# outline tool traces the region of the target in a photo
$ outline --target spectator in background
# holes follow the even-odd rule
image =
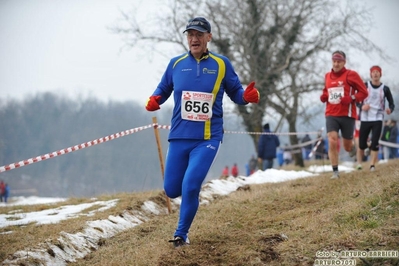
[[[231,170],[231,174],[233,177],[237,177],[239,175],[239,171],[238,168],[237,163],[234,163],[234,164]]]
[[[325,142],[324,137],[323,139],[320,133],[317,138],[319,139],[319,141],[315,143],[316,148],[315,153],[315,159],[318,160],[324,159],[324,154],[326,153],[325,148]]]
[[[398,133],[398,129],[396,124],[396,120],[391,120],[390,129],[390,133],[389,142],[396,144],[397,144]],[[395,147],[390,147],[390,158],[393,159],[397,158],[397,148]]]
[[[257,161],[254,155],[252,155],[251,159],[249,161],[249,175],[251,175],[256,171],[257,167]]]
[[[383,131],[381,136],[381,140],[388,142],[389,142],[390,136],[390,131],[391,127],[390,126],[391,122],[390,120],[386,120],[383,127]],[[386,160],[390,159],[390,147],[383,145],[383,159]]]
[[[262,166],[262,170],[273,168],[273,162],[276,157],[277,148],[280,146],[280,142],[278,137],[274,134],[271,133],[269,124],[267,122],[263,127],[263,134],[260,136],[258,144],[258,161]]]
[[[292,159],[292,155],[291,150],[288,146],[288,144],[285,144],[284,150],[283,153],[283,158],[285,165],[287,165],[291,163]]]
[[[226,165],[224,169],[223,169],[221,177],[227,178],[229,175],[229,167],[227,166]]]
[[[7,203],[8,201],[8,199],[10,195],[10,188],[8,184],[6,182],[4,190],[4,202]]]
[[[278,147],[277,156],[277,161],[280,168],[284,165],[284,150],[280,147],[279,149]]]
[[[309,160],[309,155],[312,149],[312,143],[310,143],[306,145],[303,148],[303,156],[305,160]],[[301,143],[306,143],[311,141],[311,139],[309,135],[310,134],[306,134],[302,139]]]
[[[1,180],[0,183],[0,202],[3,202],[4,197],[5,193],[5,184],[3,180]]]

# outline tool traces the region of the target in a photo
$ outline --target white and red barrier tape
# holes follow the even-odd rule
[[[321,139],[318,139],[316,144],[313,148],[312,150],[309,154],[309,158],[312,158],[314,154],[315,154],[318,147],[321,143]]]
[[[169,125],[150,124],[148,125],[131,129],[117,133],[101,138],[97,139],[78,145],[73,146],[60,150],[49,153],[11,164],[0,167],[0,173],[31,164],[48,159],[52,158],[89,147],[102,143],[125,136],[153,127],[156,127],[160,129],[170,129]],[[234,131],[224,131],[224,133],[237,134],[246,134],[269,135],[287,135],[310,134],[319,134],[322,132],[321,131],[299,132],[287,132],[283,133],[265,132],[256,132]],[[300,144],[294,145],[291,147],[302,147],[311,143],[313,143],[318,140],[313,140],[308,142]],[[380,144],[392,147],[399,147],[397,144],[391,144],[386,142],[380,141]],[[315,146],[312,151],[310,157],[312,156],[315,150],[320,143],[320,140]]]
[[[165,126],[161,126],[154,124],[144,126],[131,129],[117,133],[101,138],[97,139],[78,145],[73,146],[60,150],[49,153],[18,162],[7,165],[0,167],[0,173],[24,166],[48,159],[52,158],[72,152],[96,145],[102,143],[125,136],[147,129],[152,127],[165,128]],[[170,128],[167,125],[166,128]]]
[[[124,131],[118,133],[112,134],[108,136],[77,145],[42,155],[18,162],[7,165],[0,167],[0,173],[38,162],[52,158],[72,152],[96,145],[102,143],[125,136],[153,127],[157,127],[160,129],[170,129],[170,125],[163,125],[151,124],[149,125],[135,128]],[[224,131],[224,133],[239,134],[260,134],[258,135],[267,134],[284,135],[307,134],[317,134],[321,131],[313,132],[292,132],[284,133],[262,132],[256,132]]]
[[[398,143],[394,143],[381,140],[379,140],[379,145],[384,146],[385,146],[393,148],[399,148],[399,144]]]
[[[295,135],[312,134],[320,134],[320,131],[301,132],[283,132],[279,133],[273,132],[255,132],[237,131],[224,131],[224,133],[241,134],[261,135]]]

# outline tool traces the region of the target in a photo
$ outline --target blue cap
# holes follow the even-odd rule
[[[189,20],[186,26],[186,28],[184,32],[183,33],[191,29],[196,30],[202,32],[206,32],[210,33],[211,31],[211,26],[210,24],[205,18],[201,17],[197,17],[193,19],[191,19]]]

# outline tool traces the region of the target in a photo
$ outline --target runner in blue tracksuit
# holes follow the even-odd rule
[[[167,154],[164,181],[164,188],[167,196],[171,198],[182,197],[179,221],[172,241],[176,248],[189,243],[187,235],[199,206],[199,195],[202,184],[211,166],[217,155],[223,136],[223,114],[222,101],[225,91],[233,102],[242,105],[249,103],[257,103],[260,97],[258,91],[254,86],[254,81],[244,90],[229,60],[224,56],[209,52],[206,45],[212,38],[210,23],[204,18],[199,17],[189,20],[185,31],[190,51],[171,59],[163,76],[157,88],[147,101],[146,110],[153,111],[160,109],[160,105],[164,103],[173,92],[174,106],[169,137],[169,146]]]

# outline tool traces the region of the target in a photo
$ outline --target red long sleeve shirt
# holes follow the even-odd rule
[[[325,116],[346,116],[354,118],[358,117],[357,116],[357,112],[355,102],[361,102],[368,96],[368,92],[366,87],[364,83],[357,72],[345,68],[345,67],[338,72],[329,71],[325,76],[325,86],[322,93],[328,95],[328,99],[325,112]],[[350,104],[341,104],[341,97],[348,96],[355,95],[355,100]]]

